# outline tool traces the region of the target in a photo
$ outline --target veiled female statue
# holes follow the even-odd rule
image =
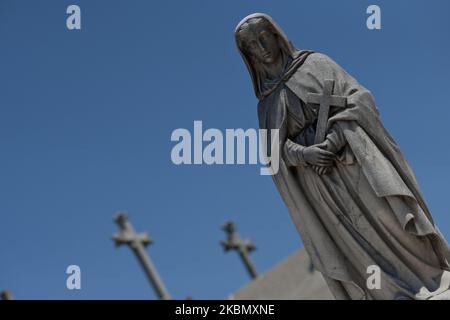
[[[450,251],[446,241],[434,223],[412,170],[394,140],[383,126],[372,94],[326,55],[295,48],[275,22],[266,14],[252,14],[241,21],[236,28],[235,33],[238,48],[250,74],[258,101],[258,116],[260,129],[279,129],[279,144],[280,168],[273,178],[295,224],[315,268],[321,272],[336,299],[445,299],[450,297]],[[371,275],[379,276],[379,285],[368,285]]]

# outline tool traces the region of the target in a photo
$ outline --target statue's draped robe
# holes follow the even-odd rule
[[[359,84],[330,58],[322,54],[305,52],[290,62],[294,67],[285,72],[284,79],[259,101],[258,114],[261,129],[279,129],[281,145],[280,150],[280,169],[273,178],[296,226],[315,267],[322,273],[335,297],[341,299],[427,299],[447,294],[449,285],[449,253],[447,243],[434,224],[430,213],[424,201],[412,170],[402,155],[399,148],[382,124],[372,94]],[[347,108],[336,110],[331,107],[326,141],[327,149],[337,154],[338,158],[328,174],[319,175],[301,157],[302,148],[313,144],[318,108],[305,103],[309,92],[321,94],[325,78],[335,80],[334,94],[347,97]],[[377,269],[370,266],[379,266],[381,278],[381,290],[367,288],[367,280]],[[369,283],[376,286],[376,282],[369,279]]]

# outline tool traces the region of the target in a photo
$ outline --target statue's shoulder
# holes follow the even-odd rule
[[[318,52],[314,52],[308,56],[301,68],[298,70],[300,74],[309,74],[321,78],[320,75],[331,77],[334,74],[338,73],[342,73],[342,69],[332,58],[327,55],[323,53]]]
[[[307,58],[305,62],[305,63],[310,64],[312,64],[321,65],[321,64],[333,62],[333,60],[327,55],[323,53],[317,52],[312,52]]]

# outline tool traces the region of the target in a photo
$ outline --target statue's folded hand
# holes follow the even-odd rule
[[[302,150],[303,157],[307,163],[314,166],[327,167],[332,166],[335,159],[336,159],[336,155],[329,151],[325,150],[326,146],[326,142],[319,144],[306,147]]]

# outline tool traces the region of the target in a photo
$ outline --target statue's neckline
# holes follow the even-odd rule
[[[263,87],[270,86],[269,88],[261,92],[261,96],[260,101],[272,93],[283,83],[289,79],[292,75],[304,62],[309,55],[313,53],[313,51],[308,51],[304,50],[306,51],[301,51],[295,58],[289,57],[289,58],[283,71],[280,76],[273,80],[267,78],[264,80]]]

